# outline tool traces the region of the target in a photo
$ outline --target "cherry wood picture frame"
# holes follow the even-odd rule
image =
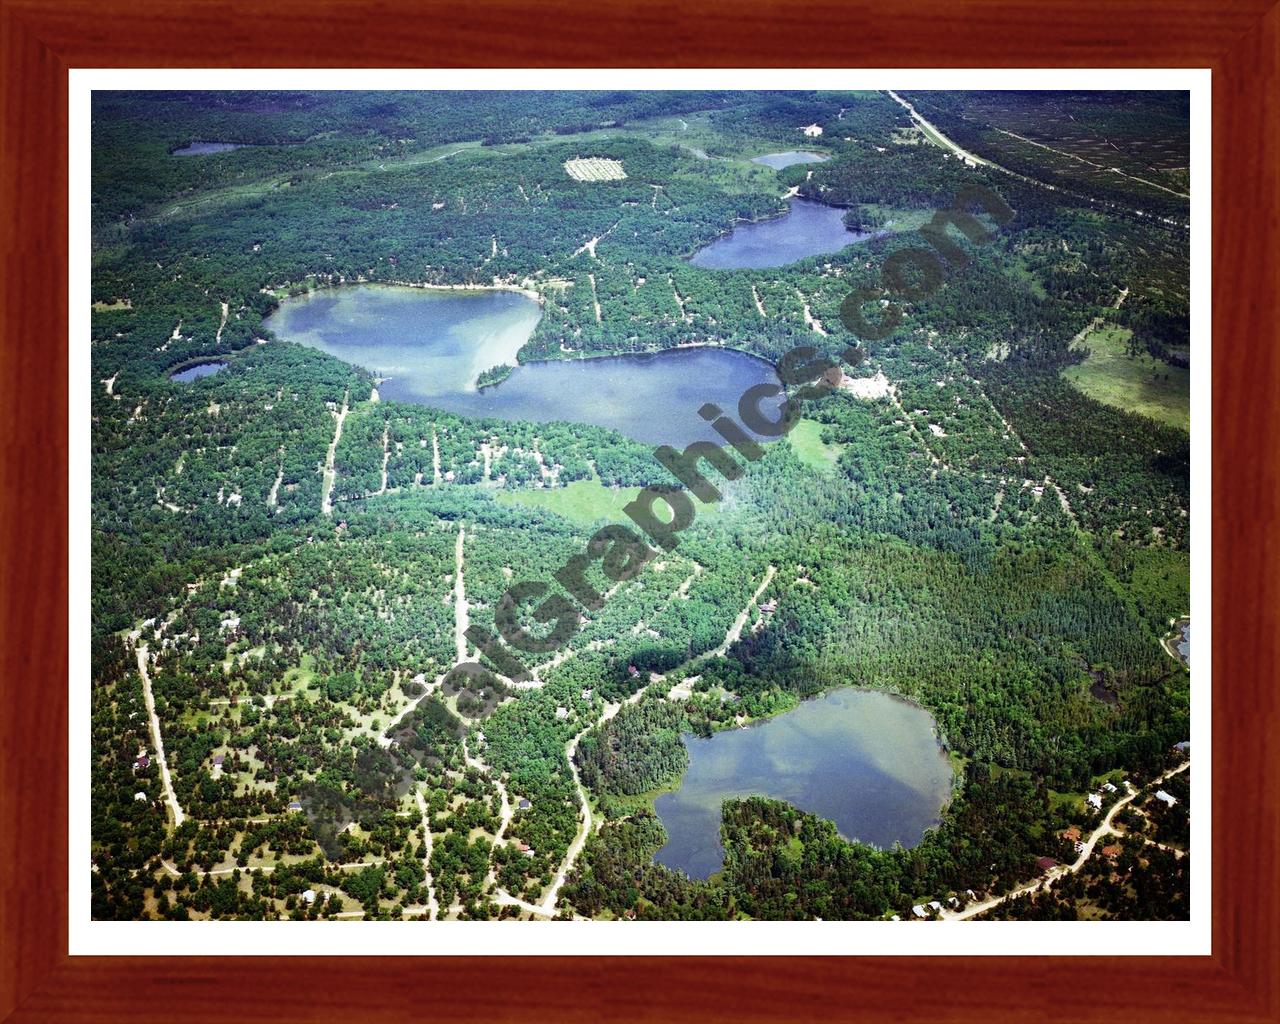
[[[1280,1021],[1280,904],[1277,887],[1277,651],[1280,646],[1280,481],[1277,476],[1280,179],[1276,118],[1280,109],[1280,8],[1270,0],[1174,0],[1113,3],[1094,0],[889,0],[881,2],[738,0],[734,4],[558,0],[459,4],[397,0],[278,0],[267,9],[242,1],[0,0],[3,112],[0,124],[0,212],[5,260],[0,311],[0,1020],[16,1022],[409,1020],[732,1021],[1267,1021]],[[79,67],[1206,67],[1212,69],[1213,131],[1213,844],[1213,950],[1208,957],[1143,957],[1140,949],[1099,948],[1097,957],[567,958],[68,957],[67,949],[68,398],[63,388],[68,360],[68,69]]]

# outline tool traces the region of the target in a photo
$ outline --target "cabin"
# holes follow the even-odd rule
[[[1050,857],[1045,856],[1037,859],[1035,863],[1038,870],[1045,872],[1057,866],[1057,861]]]
[[[1156,799],[1161,801],[1172,807],[1178,802],[1176,797],[1173,796],[1162,789],[1157,791],[1155,795]]]
[[[1060,833],[1061,838],[1073,844],[1078,843],[1081,838],[1081,833],[1078,826],[1073,825]]]
[[[1122,846],[1118,844],[1110,844],[1103,847],[1101,851],[1102,856],[1110,861],[1114,861],[1118,858],[1122,851]]]

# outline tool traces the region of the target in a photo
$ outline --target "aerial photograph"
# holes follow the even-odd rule
[[[71,392],[91,404],[91,616],[90,677],[72,685],[92,719],[88,881],[94,921],[682,921],[1185,921],[1191,918],[1191,103],[1187,91],[911,91],[94,91],[91,106],[91,375]]]

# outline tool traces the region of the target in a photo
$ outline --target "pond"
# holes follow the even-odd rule
[[[825,156],[807,151],[786,151],[777,153],[766,154],[752,159],[753,163],[762,164],[778,170],[795,165],[824,162],[829,158]]]
[[[236,150],[240,148],[246,148],[248,144],[240,144],[224,142],[210,142],[196,141],[178,149],[173,150],[171,155],[178,156],[193,156],[206,155]]]
[[[697,411],[709,401],[734,414],[742,393],[755,384],[779,382],[771,365],[752,356],[719,348],[682,348],[654,354],[536,362],[518,366],[502,383],[479,390],[474,383],[482,371],[500,364],[516,364],[516,354],[531,335],[542,313],[538,303],[521,294],[502,291],[456,291],[361,285],[316,292],[284,301],[265,323],[279,338],[317,348],[387,379],[379,387],[380,398],[428,405],[465,416],[546,422],[560,420],[613,428],[641,442],[683,447],[695,440],[720,439]],[[762,402],[766,415],[772,416],[776,403]]]
[[[695,253],[690,260],[693,265],[707,269],[764,268],[783,266],[814,255],[835,253],[849,245],[873,237],[868,233],[856,233],[847,229],[843,222],[844,210],[797,197],[788,201],[789,209],[783,216],[741,224]]]
[[[197,379],[215,374],[222,370],[227,364],[224,360],[211,360],[193,364],[171,374],[168,379],[175,382],[187,383]]]
[[[1189,656],[1191,625],[1189,621],[1182,626],[1182,638],[1176,645],[1178,651],[1181,655],[1184,661],[1189,662]]]
[[[722,868],[724,852],[720,842],[721,805],[724,800],[754,795],[778,799],[832,821],[842,836],[888,849],[895,841],[908,848],[919,842],[925,830],[938,824],[952,787],[952,766],[938,742],[932,717],[922,708],[883,692],[841,689],[804,703],[790,712],[743,729],[728,730],[706,738],[685,736],[690,764],[678,790],[658,796],[654,807],[668,833],[668,841],[657,853],[654,860],[696,878],[706,878]]]

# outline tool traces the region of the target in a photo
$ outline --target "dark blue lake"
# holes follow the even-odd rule
[[[279,338],[314,347],[387,378],[379,387],[380,398],[428,405],[462,415],[513,420],[578,422],[615,429],[641,442],[682,447],[697,439],[721,440],[697,411],[708,401],[735,415],[742,394],[757,383],[779,383],[772,365],[751,355],[718,348],[686,348],[650,354],[534,362],[517,367],[504,382],[478,391],[474,382],[482,371],[499,364],[516,364],[516,355],[542,316],[539,304],[522,294],[500,291],[450,291],[374,286],[353,286],[317,292],[284,301],[265,323]],[[770,417],[777,402],[760,403]]]
[[[849,245],[867,239],[872,235],[849,231],[843,223],[844,210],[797,197],[789,200],[789,211],[782,216],[756,222],[741,224],[697,252],[689,259],[693,265],[708,269],[766,268],[783,266],[814,255],[835,253]]]
[[[228,365],[225,361],[213,360],[192,365],[170,375],[170,380],[183,383],[190,382],[200,378],[216,374]]]
[[[724,852],[719,838],[722,801],[754,795],[778,799],[832,821],[844,837],[886,848],[897,842],[908,848],[919,842],[925,830],[938,824],[952,787],[952,765],[937,741],[933,718],[924,709],[886,693],[842,688],[806,702],[790,712],[745,728],[720,732],[708,738],[685,736],[691,762],[678,790],[658,796],[654,806],[670,838],[654,857],[655,861],[704,879],[722,868]]]

